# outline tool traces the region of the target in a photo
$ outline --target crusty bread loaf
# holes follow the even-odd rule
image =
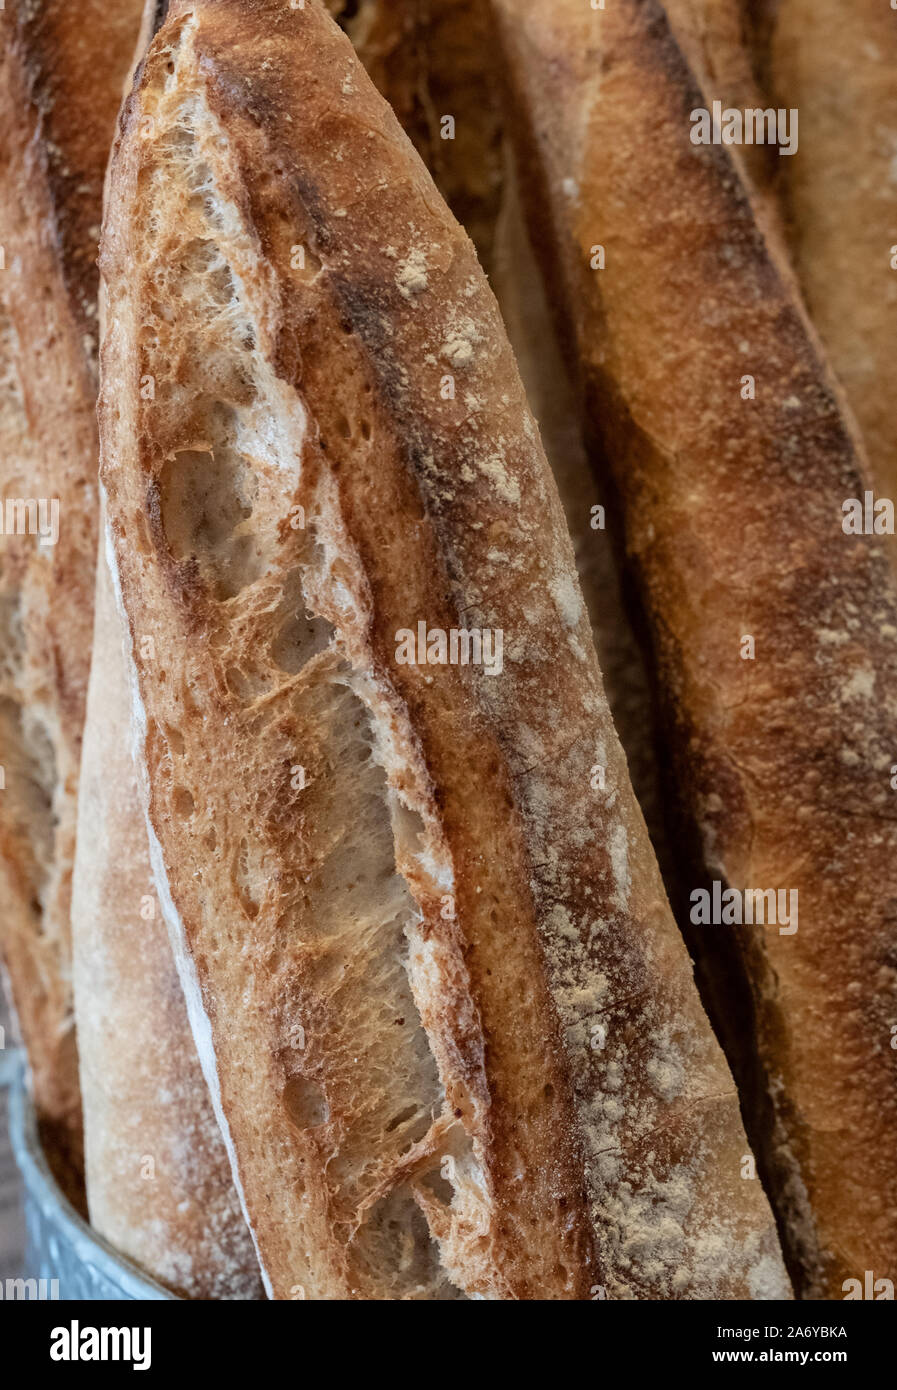
[[[795,259],[807,304],[860,424],[878,492],[897,502],[897,418],[892,399],[893,358],[897,339],[897,272],[892,265],[897,238],[897,179],[894,174],[897,145],[897,13],[882,0],[853,0],[849,7],[831,0],[777,0],[757,41],[758,66],[766,75],[769,103],[799,110],[799,154],[783,161],[781,184]]]
[[[665,9],[679,44],[708,101],[719,100],[724,107],[757,109],[765,106],[754,65],[754,16],[744,0],[666,0]],[[771,195],[783,163],[774,145],[750,143],[740,145],[739,154],[753,183],[756,209],[774,223],[777,233],[781,233],[777,200]],[[751,0],[751,9],[756,10],[757,0]]]
[[[756,106],[797,112],[799,137],[796,155],[780,159],[774,146],[742,146],[739,152],[762,195],[761,208],[779,236],[785,232],[811,318],[819,332],[861,428],[878,494],[897,500],[897,423],[889,398],[890,360],[897,335],[897,274],[891,265],[897,240],[897,181],[892,174],[897,143],[897,14],[879,0],[857,0],[847,8],[836,0],[672,0],[666,6],[678,37],[707,94],[732,107]]]
[[[454,214],[472,237],[484,270],[491,273],[497,219],[500,207],[503,160],[499,89],[494,79],[494,44],[490,9],[478,0],[327,0],[327,7],[346,30],[371,79],[390,104]]]
[[[147,836],[131,753],[129,685],[121,625],[105,560],[101,555],[97,571],[94,637],[78,801],[78,836],[72,898],[74,988],[85,1125],[86,1178],[91,1225],[118,1250],[172,1290],[190,1299],[262,1298],[257,1260],[232,1182],[229,1163],[195,1051],[182,994],[151,874]]]
[[[559,348],[539,269],[534,259],[520,206],[516,177],[505,131],[496,68],[492,18],[488,6],[457,0],[366,0],[359,6],[328,0],[328,8],[340,19],[369,75],[395,112],[447,203],[472,239],[495,294],[522,379],[562,501],[614,725],[626,754],[630,777],[667,882],[675,875],[664,833],[660,785],[654,742],[655,718],[644,665],[620,589],[612,548],[615,527],[607,519],[608,498],[600,486],[600,465],[590,469],[585,459],[596,444],[593,431],[585,442],[570,378]],[[451,141],[436,138],[439,113],[452,113]]]
[[[272,1292],[277,1298],[525,1298],[783,1296],[788,1290],[765,1197],[751,1167],[732,1083],[701,1009],[608,714],[561,510],[497,310],[474,254],[389,110],[317,0],[294,11],[272,0],[199,0],[173,8],[150,50],[114,155],[101,261],[108,317],[102,352],[101,440],[116,578],[128,619],[154,864],[197,1038]],[[503,633],[503,662],[411,664],[396,659],[419,622],[438,636],[473,628]]]
[[[627,545],[649,616],[690,833],[693,889],[798,891],[798,928],[694,926],[694,935],[719,962],[731,942],[753,994],[743,1033],[754,1032],[762,1073],[743,1077],[773,1183],[792,1264],[808,1297],[840,1297],[846,1277],[897,1277],[897,1095],[891,1033],[897,1010],[893,907],[897,898],[897,828],[889,776],[897,741],[897,596],[880,539],[842,533],[842,502],[867,487],[865,461],[790,274],[760,230],[737,150],[690,143],[690,112],[707,104],[658,3],[620,0],[598,13],[574,1],[496,0],[532,219],[591,418],[603,430],[625,512]],[[597,243],[604,247],[604,269],[592,269]],[[699,921],[702,899],[684,905]]]
[[[615,730],[625,752],[630,777],[669,893],[678,869],[665,832],[663,796],[655,738],[656,714],[644,659],[637,643],[615,553],[619,528],[600,442],[592,428],[584,429],[574,380],[564,360],[540,268],[528,234],[511,152],[502,186],[502,205],[496,229],[493,270],[490,278],[526,392],[561,499],[576,558],[576,566]]]
[[[0,536],[0,541],[0,758],[0,893],[4,981],[11,1005],[18,1005],[17,1031],[36,1037],[36,1069],[46,1107],[57,1117],[76,1122],[75,1098],[68,1088],[71,1038],[69,985],[66,972],[60,966],[55,943],[42,941],[42,900],[53,855],[53,803],[56,792],[52,746],[36,698],[45,683],[46,671],[33,643],[27,642],[21,615],[26,576],[47,558],[37,550],[37,539]],[[15,330],[0,300],[0,506],[5,517],[7,499],[28,498],[38,462],[16,366],[19,354]],[[77,1188],[77,1174],[67,1170],[63,1176],[70,1191]],[[73,1147],[69,1138],[64,1147],[67,1152]]]
[[[0,444],[0,490],[5,521],[0,540],[0,645],[4,655],[0,752],[8,787],[0,796],[0,857],[3,899],[0,939],[28,1057],[44,1145],[57,1176],[75,1201],[83,1200],[80,1103],[71,996],[69,914],[80,743],[89,658],[96,529],[96,249],[104,169],[140,14],[140,0],[86,0],[76,5],[47,0],[40,5],[9,4],[0,13],[0,232],[6,267],[0,274],[8,325],[3,332],[4,371],[10,382]],[[17,499],[43,502],[48,538],[52,538],[53,502],[58,505],[56,544],[41,544],[25,509],[11,535],[6,505]]]

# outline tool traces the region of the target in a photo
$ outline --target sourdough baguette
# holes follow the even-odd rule
[[[503,166],[500,97],[493,73],[494,41],[490,9],[479,0],[350,0],[327,0],[327,7],[348,34],[371,79],[392,107],[452,211],[471,236],[485,271],[492,271],[496,228],[501,201]]]
[[[101,444],[116,579],[128,619],[154,864],[203,1062],[229,1141],[271,1293],[280,1298],[568,1297],[782,1297],[788,1288],[761,1186],[740,1176],[747,1149],[732,1083],[699,1003],[608,714],[560,506],[497,312],[470,245],[345,40],[315,0],[296,12],[268,0],[173,5],[126,109],[114,158],[101,262],[108,318],[102,353]],[[459,632],[466,619],[506,637],[503,666],[398,663],[403,631]],[[605,769],[605,791],[590,789],[596,763]]]
[[[848,8],[832,0],[777,0],[756,39],[757,64],[767,80],[769,102],[799,111],[799,153],[783,161],[781,185],[793,252],[807,305],[859,421],[877,489],[897,505],[897,423],[892,397],[892,365],[897,332],[897,271],[893,267],[897,237],[897,180],[893,174],[897,136],[897,12],[878,0],[854,0]]]
[[[665,830],[663,796],[655,739],[656,713],[645,662],[636,637],[613,546],[617,525],[612,494],[602,480],[607,472],[594,430],[583,430],[575,383],[564,359],[539,266],[527,229],[511,152],[503,182],[501,211],[496,228],[493,271],[490,279],[563,506],[575,554],[576,566],[614,727],[625,752],[628,771],[669,894],[673,891],[677,870]]]
[[[718,100],[724,108],[761,109],[766,105],[754,62],[756,37],[754,25],[757,0],[753,0],[750,7],[742,0],[666,0],[665,9],[679,45],[707,100]],[[766,218],[765,233],[782,236],[778,199],[774,193],[781,167],[789,160],[780,158],[774,145],[752,143],[739,146],[739,155],[752,182],[756,214]]]
[[[881,541],[841,533],[842,501],[863,495],[867,464],[788,269],[762,234],[737,151],[690,143],[690,112],[707,104],[657,3],[620,0],[604,13],[561,0],[548,12],[533,0],[495,0],[534,230],[561,314],[589,416],[603,431],[625,514],[627,548],[645,599],[691,839],[684,839],[696,888],[798,890],[797,933],[759,927],[693,929],[714,958],[731,937],[750,989],[760,1076],[743,1073],[744,1094],[757,1103],[753,1124],[774,1189],[790,1262],[807,1297],[841,1297],[845,1279],[897,1275],[897,1083],[890,1041],[897,1010],[893,907],[897,896],[897,832],[888,775],[897,743],[897,596]],[[736,1054],[746,1040],[719,1018]],[[604,246],[605,269],[592,270],[596,243]],[[756,399],[741,398],[747,376],[756,378]]]
[[[96,251],[104,169],[140,12],[138,0],[89,0],[76,6],[48,0],[41,5],[9,4],[0,14],[0,239],[7,266],[0,274],[6,319],[3,335],[4,371],[9,386],[0,451],[0,488],[4,525],[0,541],[0,645],[4,655],[0,750],[7,786],[0,796],[0,944],[28,1057],[44,1146],[57,1177],[74,1201],[83,1202],[81,1115],[71,993],[70,900],[80,745],[90,648],[94,557],[96,550]],[[57,543],[43,544],[33,532],[36,519],[52,542],[56,504]],[[15,508],[16,500],[35,504],[32,519],[27,508]]]
[[[23,580],[32,563],[25,545],[12,546],[5,535],[0,542],[0,617],[3,641],[0,649],[0,765],[3,774],[0,801],[0,900],[2,904],[3,980],[16,1032],[21,1035],[35,1027],[40,1038],[39,1019],[57,1020],[57,1033],[43,1041],[48,1070],[40,1072],[45,1094],[53,1082],[52,1060],[56,1056],[57,1036],[64,1063],[70,1044],[68,987],[62,970],[53,967],[52,950],[41,949],[42,917],[40,895],[53,846],[52,805],[55,789],[52,773],[52,751],[46,752],[47,736],[26,697],[32,683],[42,684],[42,669],[31,680],[33,647],[28,648],[17,617],[21,607]],[[15,330],[0,298],[0,466],[2,470],[0,505],[5,510],[6,498],[26,497],[38,463],[16,366],[19,354]],[[24,1023],[17,1015],[16,1003],[25,1015]]]
[[[130,698],[122,629],[105,560],[101,554],[97,568],[94,636],[78,800],[78,839],[72,893],[74,987],[85,1126],[86,1181],[91,1224],[114,1247],[177,1294],[194,1299],[262,1298],[257,1261],[232,1182],[229,1163],[197,1058],[179,982],[151,874],[147,836],[130,749]]]
[[[102,545],[97,565],[93,645],[78,800],[78,826],[72,900],[73,980],[85,1134],[87,1199],[92,1226],[117,1249],[173,1291],[190,1299],[241,1299],[263,1297],[254,1247],[241,1213],[226,1152],[198,1060],[171,949],[152,882],[147,835],[130,748],[130,697],[121,626]],[[157,2],[146,5],[132,69],[137,70],[161,17]]]
[[[496,77],[493,23],[488,6],[476,4],[473,24],[470,0],[365,0],[357,9],[336,0],[327,6],[339,18],[374,83],[395,112],[445,200],[470,235],[492,286],[564,509],[612,718],[626,755],[630,777],[667,882],[675,875],[665,839],[654,736],[655,717],[644,664],[621,591],[606,516],[609,501],[585,459],[595,437],[584,440],[570,376],[562,357],[541,278],[524,223]],[[426,112],[435,131],[440,113],[453,115],[452,140],[425,139],[420,113]]]

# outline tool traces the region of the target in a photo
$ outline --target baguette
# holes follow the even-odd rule
[[[347,0],[328,0],[328,9],[345,29],[375,86],[389,102],[451,209],[470,235],[485,271],[492,271],[497,219],[500,210],[503,161],[500,101],[489,59],[494,50],[490,11],[480,0]]]
[[[78,825],[72,899],[73,980],[85,1132],[87,1201],[92,1225],[113,1246],[173,1292],[194,1299],[242,1299],[263,1297],[254,1250],[231,1179],[229,1163],[196,1053],[171,950],[152,883],[148,841],[130,749],[128,681],[123,636],[101,543],[97,566],[94,633],[78,799]],[[154,0],[145,9],[128,86],[162,17]]]
[[[754,61],[758,2],[761,6],[767,0],[751,0],[750,7],[741,0],[667,0],[665,9],[679,45],[707,100],[719,100],[724,108],[759,109],[765,105]],[[775,145],[750,143],[739,146],[739,154],[753,186],[755,212],[766,219],[765,234],[783,236],[776,190],[781,166],[790,161],[780,158]]]
[[[564,509],[613,721],[627,758],[629,773],[667,884],[676,873],[665,838],[654,736],[655,717],[644,664],[620,587],[611,544],[614,527],[606,523],[609,499],[585,461],[596,440],[584,440],[574,400],[574,389],[560,351],[540,275],[525,228],[495,74],[493,25],[488,6],[457,0],[366,0],[358,7],[336,0],[327,7],[338,17],[377,88],[393,108],[450,208],[470,235],[494,292]],[[438,113],[453,113],[452,141],[435,138]],[[429,113],[432,125],[421,128],[421,112]],[[434,138],[423,138],[432,126]]]
[[[147,837],[130,750],[130,699],[122,631],[107,566],[101,555],[97,567],[94,638],[79,787],[78,836],[72,899],[75,998],[84,1112],[87,1191],[91,1225],[120,1252],[174,1292],[192,1299],[242,1299],[263,1297],[256,1258],[231,1179],[230,1168],[190,1033],[184,1001],[152,880]]]
[[[4,307],[2,371],[7,382],[0,467],[4,527],[0,540],[0,647],[4,651],[0,753],[7,786],[0,796],[0,943],[20,1029],[27,1049],[42,1141],[57,1178],[76,1204],[83,1205],[83,1153],[76,1041],[73,1026],[69,916],[80,746],[89,659],[96,527],[96,251],[104,169],[140,12],[138,0],[87,0],[79,6],[48,0],[43,5],[8,5],[0,14],[0,233],[7,268],[0,272]],[[40,499],[48,545],[33,534]],[[16,499],[35,503],[33,515],[14,507]]]
[[[791,274],[762,230],[738,150],[690,143],[690,112],[708,104],[674,39],[664,11],[654,0],[619,0],[604,13],[561,0],[548,12],[533,0],[494,0],[531,219],[588,416],[603,432],[625,518],[627,548],[648,615],[684,812],[678,841],[693,884],[683,908],[696,943],[719,969],[731,950],[750,995],[739,1035],[723,1009],[717,1015],[752,1110],[750,1127],[775,1196],[789,1264],[805,1297],[842,1297],[848,1278],[897,1277],[897,1083],[891,1037],[897,1011],[893,913],[897,892],[897,830],[889,772],[897,743],[897,595],[880,540],[841,532],[842,502],[868,484],[865,458]],[[798,929],[698,926],[713,880],[723,889],[798,892]],[[756,399],[743,398],[746,375],[756,379]],[[598,243],[604,247],[604,270],[591,269]]]
[[[526,392],[561,499],[576,558],[576,566],[615,730],[625,751],[630,780],[645,819],[668,893],[673,893],[677,870],[665,829],[663,796],[655,737],[656,714],[644,658],[637,641],[614,550],[614,539],[619,530],[613,498],[603,480],[607,473],[594,430],[583,430],[574,381],[564,360],[537,259],[527,232],[516,172],[509,153],[496,232],[492,284]]]
[[[344,37],[315,0],[294,11],[270,0],[200,0],[172,6],[126,108],[113,162],[101,261],[107,315],[99,415],[114,575],[130,628],[134,702],[156,874],[197,1040],[273,1297],[375,1299],[785,1296],[788,1288],[762,1188],[741,1176],[748,1152],[732,1083],[700,1005],[608,714],[561,510],[494,302],[472,249]],[[505,639],[502,665],[399,662],[419,621],[446,638],[471,619]],[[603,794],[590,789],[596,763],[606,768]]]
[[[800,140],[798,156],[783,161],[781,186],[793,253],[809,312],[823,340],[861,427],[875,485],[881,493],[897,505],[897,423],[891,397],[892,363],[897,331],[897,272],[893,267],[897,237],[897,181],[893,175],[897,138],[897,13],[879,0],[855,0],[848,8],[831,0],[810,4],[795,0],[777,0],[757,38],[757,63],[766,77],[770,102],[800,111]]]

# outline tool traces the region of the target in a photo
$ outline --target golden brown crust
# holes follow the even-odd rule
[[[753,39],[757,0],[752,0],[753,15],[740,0],[666,0],[665,9],[678,42],[707,99],[721,101],[724,107],[761,109],[765,105],[754,68]],[[739,146],[738,153],[754,186],[755,205],[775,226],[776,234],[781,235],[778,219],[778,208],[771,191],[786,160],[780,159],[775,146],[750,144]]]
[[[152,877],[146,831],[131,754],[130,699],[122,630],[103,553],[98,563],[93,650],[79,790],[78,841],[72,900],[75,999],[84,1108],[87,1190],[91,1224],[115,1248],[177,1294],[194,1299],[242,1299],[263,1297],[255,1254],[232,1183],[229,1163],[198,1061]]]
[[[9,655],[3,692],[8,714],[0,762],[20,769],[18,802],[0,797],[0,834],[10,906],[4,920],[3,949],[32,1070],[37,1109],[50,1158],[63,1184],[77,1200],[81,1163],[80,1102],[71,1003],[69,909],[77,777],[90,645],[98,449],[95,419],[96,253],[103,172],[139,12],[136,0],[112,8],[98,0],[75,7],[52,0],[47,4],[7,6],[0,16],[0,237],[7,262],[1,277],[9,327],[5,343],[10,379],[15,379],[16,423],[2,450],[2,498],[56,499],[59,507],[59,540],[54,547],[40,547],[34,534],[0,537],[0,580],[4,593],[4,644]],[[23,470],[22,439],[29,449],[28,470]]]
[[[108,305],[100,420],[116,564],[130,627],[159,880],[170,888],[169,912],[207,1072],[220,1094],[252,1223],[276,1297],[432,1297],[587,1298],[603,1282],[612,1297],[776,1296],[787,1290],[763,1193],[739,1177],[745,1144],[733,1088],[701,1010],[609,720],[563,518],[494,301],[473,254],[390,112],[317,2],[292,12],[269,0],[177,5],[153,45],[116,152],[102,263]],[[465,614],[506,635],[504,669],[396,663],[399,630],[461,628]],[[607,767],[605,794],[595,798],[589,779],[598,760]]]
[[[339,19],[381,95],[389,102],[453,212],[471,236],[496,297],[562,502],[614,725],[625,750],[629,773],[668,887],[676,875],[663,827],[662,796],[655,747],[655,715],[645,669],[620,587],[612,549],[613,525],[594,526],[598,510],[610,506],[600,480],[604,470],[599,457],[590,468],[587,458],[598,448],[592,432],[586,444],[571,379],[562,361],[542,283],[522,218],[495,68],[495,38],[489,6],[455,0],[366,0],[359,6],[328,0],[328,9]],[[726,41],[726,72],[736,67],[731,48],[732,12],[727,7],[726,22],[713,25],[714,52]],[[441,139],[439,112],[454,112],[454,140]]]
[[[5,73],[15,74],[18,115],[4,130],[21,123],[27,131],[34,177],[40,180],[46,199],[46,221],[33,223],[29,231],[50,243],[80,333],[90,336],[96,352],[97,247],[103,183],[111,138],[142,9],[142,0],[87,0],[74,6],[63,0],[44,0],[39,4],[20,3],[7,8],[2,20]]]
[[[891,394],[892,359],[897,333],[897,272],[891,267],[892,249],[897,242],[897,181],[894,176],[894,151],[897,146],[897,14],[877,0],[858,0],[847,9],[833,0],[810,4],[802,0],[778,0],[757,40],[756,51],[771,103],[800,111],[799,156],[783,161],[781,184],[794,256],[807,304],[861,427],[875,482],[881,494],[897,500],[897,427]]]
[[[496,229],[494,263],[490,278],[561,499],[576,558],[576,565],[614,726],[626,755],[627,767],[670,896],[678,873],[665,830],[663,793],[656,746],[656,712],[644,656],[637,641],[621,581],[618,551],[621,531],[607,479],[608,470],[594,430],[586,430],[574,381],[563,356],[540,268],[529,238],[512,154],[508,151],[500,215]]]
[[[592,414],[605,436],[625,510],[627,543],[651,623],[685,804],[699,847],[694,884],[799,890],[798,933],[743,928],[737,942],[753,994],[759,1052],[775,1114],[766,1154],[794,1267],[808,1296],[840,1298],[842,1281],[868,1268],[893,1279],[897,1257],[897,1097],[889,1031],[897,1008],[893,918],[897,840],[888,774],[897,737],[897,600],[881,541],[841,533],[842,502],[866,487],[865,463],[789,273],[763,235],[738,162],[723,148],[691,145],[689,113],[706,102],[655,0],[624,0],[597,14],[569,0],[552,6],[496,0],[511,86],[524,127],[526,157],[540,173],[531,204]],[[605,270],[590,268],[591,246],[605,245]],[[745,634],[756,641],[756,660],[740,659]],[[756,399],[741,399],[745,373],[756,379]],[[578,181],[579,198],[564,200],[561,179]]]
[[[478,0],[365,0],[347,5],[346,0],[327,0],[329,10],[345,29],[374,84],[390,104],[454,214],[473,239],[481,263],[488,274],[492,270],[496,223],[500,206],[503,158],[499,91],[493,79],[490,57],[495,50],[490,10]]]

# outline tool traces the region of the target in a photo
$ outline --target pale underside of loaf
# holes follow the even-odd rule
[[[471,250],[345,41],[315,3],[294,12],[266,3],[180,6],[154,42],[117,149],[102,260],[108,307],[100,414],[113,562],[130,629],[134,703],[157,877],[199,1047],[273,1294],[314,1298],[586,1297],[602,1284],[610,1297],[780,1296],[787,1288],[764,1196],[740,1175],[746,1146],[732,1084],[698,1003],[609,718],[561,512],[494,303]],[[397,630],[465,624],[504,631],[504,671],[395,664]],[[595,764],[607,769],[603,795],[589,786]]]
[[[104,557],[98,562],[93,651],[79,788],[78,837],[72,896],[73,971],[85,1126],[86,1179],[91,1225],[115,1248],[176,1293],[194,1299],[241,1299],[262,1297],[256,1257],[232,1183],[229,1163],[199,1064],[151,871],[147,833],[131,754],[130,697],[122,629]]]
[[[696,888],[712,878],[737,889],[782,888],[799,893],[799,930],[703,928],[703,953],[733,965],[729,944],[753,991],[748,1043],[760,1057],[766,1156],[794,1266],[808,1297],[839,1297],[844,1279],[867,1267],[894,1269],[897,1247],[893,1132],[897,1110],[890,1032],[897,996],[894,947],[895,829],[889,770],[896,741],[897,601],[883,544],[874,537],[845,537],[841,504],[870,485],[858,437],[774,236],[767,236],[737,150],[694,147],[689,114],[707,103],[658,3],[620,3],[606,13],[585,11],[569,0],[552,7],[495,0],[521,130],[531,218],[589,397],[623,496],[629,557],[641,581],[693,842],[687,842]],[[588,261],[598,216],[607,269],[595,274]],[[745,635],[755,643],[755,660],[741,659]],[[574,201],[563,197],[568,180],[580,190]]]

